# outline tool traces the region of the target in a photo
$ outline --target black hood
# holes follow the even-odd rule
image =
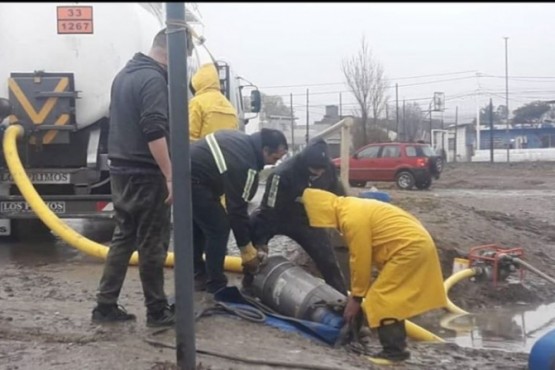
[[[152,69],[160,72],[165,78],[167,81],[167,70],[160,64],[150,57],[140,52],[135,54],[131,60],[129,60],[125,67],[125,71],[128,73],[143,69]]]
[[[307,147],[303,150],[301,156],[304,163],[307,167],[320,168],[326,168],[329,164],[330,160],[329,155],[329,151],[327,143],[322,139],[318,139],[309,143]]]

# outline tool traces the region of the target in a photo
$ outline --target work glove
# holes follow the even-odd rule
[[[259,251],[250,243],[245,246],[239,248],[241,255],[243,270],[246,272],[253,274],[257,273],[262,261],[264,260],[264,251]]]

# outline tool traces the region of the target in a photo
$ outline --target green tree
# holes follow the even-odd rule
[[[278,95],[268,95],[261,93],[262,106],[261,107],[261,116],[267,118],[267,119],[271,116],[291,116],[291,107],[285,104],[282,97]]]
[[[513,122],[516,123],[528,123],[538,121],[544,114],[550,110],[550,104],[540,101],[535,101],[524,105],[518,108],[513,111],[514,115]]]
[[[505,122],[507,109],[505,105],[501,105],[497,106],[493,105],[493,124],[499,124]],[[490,107],[489,103],[480,109],[480,125],[484,125],[488,126],[490,123]],[[476,119],[474,117],[473,121],[474,125],[476,123]]]

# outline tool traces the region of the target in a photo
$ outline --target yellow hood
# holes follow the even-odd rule
[[[338,228],[337,214],[336,209],[338,198],[335,194],[323,190],[307,188],[303,193],[302,200],[309,219],[310,226],[314,227],[331,228]]]
[[[212,89],[220,90],[220,85],[219,76],[215,66],[211,63],[205,64],[200,67],[197,72],[193,75],[192,80],[192,85],[195,91],[195,95],[204,92],[205,90]]]

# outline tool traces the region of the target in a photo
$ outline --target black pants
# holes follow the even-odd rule
[[[276,235],[283,235],[290,238],[300,245],[303,250],[311,257],[326,283],[347,296],[347,289],[344,277],[341,271],[337,260],[328,234],[325,229],[311,227],[307,224],[298,218],[290,217],[286,219],[282,218],[278,218],[271,226],[260,213],[265,211],[259,209],[252,213],[250,218],[252,234],[252,239],[256,245],[263,244],[267,244],[272,237]]]
[[[164,264],[167,254],[170,236],[170,207],[163,202],[168,194],[164,177],[160,174],[111,174],[111,180],[112,198],[114,206],[116,226],[100,283],[97,298],[98,304],[116,304],[125,278],[130,257],[136,249],[139,254],[139,269],[146,306],[149,312],[155,312],[164,308],[167,304],[167,300],[164,290]]]
[[[200,184],[193,183],[192,188],[193,224],[194,264],[194,272],[196,278],[201,277],[206,279],[206,291],[213,293],[227,285],[227,278],[224,272],[224,262],[227,251],[227,244],[229,239],[230,227],[228,216],[221,203],[220,198],[213,193],[210,189]],[[202,259],[204,253],[206,260]]]

